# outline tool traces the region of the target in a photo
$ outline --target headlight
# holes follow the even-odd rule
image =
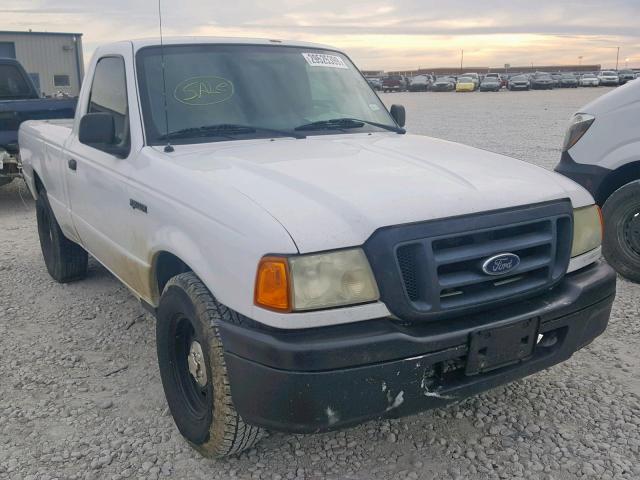
[[[571,257],[575,257],[588,252],[600,246],[602,241],[602,217],[599,207],[595,205],[574,209],[574,226],[573,241]]]
[[[359,248],[326,253],[285,257],[264,257],[260,263],[256,279],[255,298],[256,305],[280,311],[302,311],[350,305],[375,301],[379,299],[379,292],[368,261],[363,251]]]
[[[567,151],[576,144],[594,122],[595,118],[593,115],[579,113],[574,116],[570,123],[564,139],[563,151]]]

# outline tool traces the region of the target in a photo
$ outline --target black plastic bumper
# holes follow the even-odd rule
[[[602,206],[603,200],[599,198],[599,192],[603,181],[612,171],[597,165],[583,164],[575,162],[569,153],[565,151],[562,154],[559,164],[556,166],[555,171],[569,178],[584,187],[594,198],[598,204]]]
[[[567,276],[561,283],[544,295],[495,310],[447,320],[406,324],[390,319],[381,319],[340,326],[297,331],[261,330],[226,324],[220,325],[234,404],[241,416],[249,423],[280,431],[303,433],[326,431],[345,427],[383,416],[403,416],[449,403],[531,374],[563,361],[601,334],[606,328],[615,294],[615,273],[607,264],[600,262]],[[532,318],[543,341],[535,346],[531,355],[507,366],[472,375],[466,365],[473,333],[512,324]]]

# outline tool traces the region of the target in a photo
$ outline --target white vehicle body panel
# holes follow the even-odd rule
[[[390,315],[383,302],[327,310],[299,313],[278,313],[254,306],[253,300],[255,275],[259,259],[266,254],[296,254],[362,245],[376,229],[386,226],[455,216],[568,198],[576,208],[594,203],[586,191],[565,177],[508,157],[441,140],[418,136],[383,133],[310,136],[302,140],[288,138],[260,139],[177,146],[172,154],[159,147],[145,146],[133,58],[136,50],[159,42],[155,39],[111,44],[97,49],[89,67],[73,123],[30,121],[20,127],[19,138],[27,183],[36,196],[35,174],[45,186],[55,214],[66,236],[82,245],[144,301],[156,307],[160,296],[155,279],[155,262],[162,251],[176,256],[188,265],[223,304],[261,323],[280,328],[301,328],[359,321]],[[120,55],[125,61],[132,148],[128,157],[120,160],[78,142],[79,120],[86,112],[91,80],[98,60],[105,55]],[[240,39],[168,38],[164,43],[274,43],[269,40]],[[569,270],[591,263],[585,256],[573,260]],[[147,213],[130,208],[130,199],[147,206]],[[78,162],[77,171],[70,171],[66,164],[72,158]],[[309,43],[286,43],[290,45],[320,47]]]
[[[416,135],[400,135],[393,133],[310,136],[304,141],[288,139],[230,142],[182,147],[174,156],[176,163],[204,181],[221,179],[237,188],[276,217],[291,235],[301,253],[307,253],[361,245],[377,228],[543,202],[560,198],[571,198],[573,205],[577,207],[592,203],[590,195],[576,184],[562,176],[532,165],[497,154],[450,142]]]
[[[595,121],[583,136],[569,151],[572,158],[578,163],[597,165],[607,169],[614,170],[625,164],[640,160],[640,82],[629,82],[628,83],[598,98],[580,109],[579,113],[585,113],[595,116]]]

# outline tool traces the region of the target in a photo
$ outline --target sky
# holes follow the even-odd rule
[[[406,70],[418,68],[459,66],[461,53],[464,49],[464,65],[494,67],[512,65],[602,64],[603,68],[615,67],[617,47],[620,47],[620,68],[626,66],[640,68],[640,0],[528,0],[459,0],[455,1],[407,0],[225,0],[162,0],[164,35],[201,35],[255,37],[312,41],[335,46],[345,51],[362,70]],[[83,33],[85,61],[89,59],[97,45],[111,41],[158,36],[158,1],[152,0],[4,0],[0,6],[0,30],[62,31]]]

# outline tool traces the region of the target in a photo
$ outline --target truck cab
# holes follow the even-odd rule
[[[45,265],[54,280],[67,283],[86,277],[88,254],[103,264],[155,315],[158,361],[167,402],[180,432],[204,456],[234,455],[256,443],[264,429],[307,434],[344,428],[376,417],[406,415],[447,404],[562,362],[605,330],[615,293],[615,272],[600,259],[601,225],[598,207],[585,189],[561,175],[495,153],[405,132],[405,110],[396,104],[388,110],[347,55],[329,46],[274,40],[210,38],[169,38],[120,42],[98,48],[91,62],[73,121],[28,121],[20,127],[19,139],[25,178],[36,201],[39,233]]]

